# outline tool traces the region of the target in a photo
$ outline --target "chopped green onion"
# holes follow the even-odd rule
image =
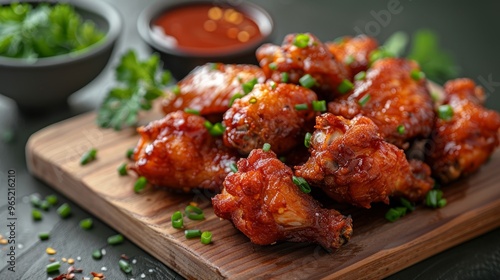
[[[281,80],[283,83],[287,83],[289,80],[289,74],[286,72],[282,72],[281,75]]]
[[[272,62],[268,65],[269,69],[273,70],[277,70],[278,67],[276,63],[274,62]]]
[[[119,174],[119,175],[124,176],[128,174],[127,171],[127,165],[126,163],[122,163],[117,169],[117,170]]]
[[[180,92],[180,87],[177,85],[176,85],[172,88],[172,92],[176,95],[180,95],[181,91]]]
[[[243,84],[242,85],[243,90],[245,94],[245,95],[252,91],[254,87],[258,82],[257,78],[255,78]]]
[[[229,165],[231,171],[234,173],[238,172],[238,168],[236,162],[235,164],[234,162]]]
[[[179,211],[175,211],[177,212],[174,212],[171,218],[172,226],[173,227],[178,229],[183,227],[183,217],[181,212]]]
[[[307,132],[305,135],[304,140],[304,144],[306,148],[309,148],[310,147],[310,143],[312,135],[311,133]]]
[[[264,143],[262,149],[264,152],[268,152],[271,148],[271,145],[268,143]]]
[[[309,74],[307,74],[303,76],[299,79],[299,82],[303,87],[310,88],[316,85],[316,80]]]
[[[207,120],[204,122],[205,129],[206,128],[208,130],[210,130],[213,126],[211,122]]]
[[[407,208],[405,207],[396,207],[394,208],[390,208],[387,213],[386,211],[385,217],[388,221],[393,222],[397,220],[403,216],[406,215]]]
[[[218,65],[219,67],[218,63],[210,63],[210,70],[218,70]]]
[[[45,199],[49,204],[53,205],[53,206],[57,204],[58,200],[58,197],[54,194],[50,195],[49,195],[45,197]]]
[[[257,98],[255,97],[251,97],[249,101],[250,104],[255,104],[257,102]]]
[[[280,156],[279,159],[281,162],[286,163],[286,157],[284,156]]]
[[[185,112],[189,114],[198,115],[200,115],[200,111],[195,109],[189,108],[185,108],[184,111]]]
[[[46,211],[48,211],[51,205],[48,201],[44,200],[41,203],[40,208]]]
[[[240,98],[244,96],[244,95],[241,94],[241,93],[237,93],[233,95],[230,100],[228,104],[228,107],[232,107],[233,104],[235,100]]]
[[[305,179],[301,177],[299,177],[293,176],[292,179],[293,183],[298,186],[301,191],[305,193],[310,193],[311,191],[311,189],[309,185]]]
[[[366,72],[364,71],[362,71],[358,73],[354,76],[355,81],[356,80],[357,81],[364,80],[366,77]]]
[[[61,264],[60,266],[60,262],[56,261],[56,262],[51,263],[46,266],[46,271],[47,273],[51,273],[59,271]]]
[[[370,99],[371,99],[371,95],[369,94],[367,94],[363,96],[358,102],[358,103],[361,107],[365,106]]]
[[[300,48],[304,48],[308,46],[310,39],[309,35],[305,34],[297,34],[294,39],[293,44],[294,45]]]
[[[205,218],[204,214],[202,209],[192,205],[188,205],[185,209],[185,213],[188,218],[192,220],[201,220]]]
[[[438,116],[439,118],[444,120],[446,121],[451,120],[454,114],[453,108],[448,104],[445,105],[443,105],[439,106],[438,111]]]
[[[327,110],[326,100],[319,100],[317,101],[313,100],[312,103],[312,107],[314,111],[319,112],[323,112]]]
[[[132,272],[132,268],[129,262],[123,259],[120,259],[118,263],[120,268],[124,273],[128,274]]]
[[[354,85],[349,80],[345,79],[340,83],[340,84],[337,89],[341,94],[344,94],[350,91],[354,88]]]
[[[144,176],[140,176],[136,181],[134,185],[134,191],[135,193],[139,193],[144,190],[147,184],[147,180]]]
[[[200,230],[196,229],[193,229],[189,230],[185,230],[185,237],[189,239],[189,238],[193,238],[200,237],[202,234]]]
[[[43,233],[39,233],[39,235],[38,235],[40,240],[48,240],[50,238],[50,234],[47,232],[41,232]]]
[[[301,103],[303,104],[296,104],[295,107],[296,110],[308,110],[308,105],[305,103]]]
[[[413,80],[418,81],[424,78],[425,78],[425,73],[417,69],[415,69],[411,71],[410,75]]]
[[[405,134],[406,130],[405,131],[405,126],[403,125],[399,125],[397,128],[397,132],[402,135]]]
[[[447,202],[442,196],[443,194],[444,193],[440,190],[432,189],[434,190],[431,190],[427,193],[425,202],[426,206],[433,208],[440,208],[445,206]]]
[[[438,208],[442,208],[442,207],[446,206],[447,202],[447,200],[443,198],[441,198],[438,202]]]
[[[208,130],[210,135],[215,136],[220,136],[224,134],[225,130],[225,128],[222,123],[218,122],[218,123],[213,124],[211,128],[209,129]]]
[[[93,219],[91,218],[87,218],[82,220],[81,220],[79,224],[82,229],[87,230],[91,229],[93,226]]]
[[[273,81],[268,82],[270,83],[272,91],[273,90],[275,90],[277,86],[277,84]]]
[[[132,159],[132,157],[134,154],[134,148],[129,148],[126,152],[126,158],[131,159]]]
[[[91,149],[82,155],[81,160],[80,158],[80,163],[81,165],[85,165],[92,161],[96,159],[97,151],[97,149],[93,148]]]
[[[100,260],[102,257],[102,253],[100,249],[95,249],[92,253],[92,258],[96,260]]]
[[[70,216],[71,214],[71,207],[66,203],[65,203],[58,207],[57,212],[61,218],[66,218]]]
[[[117,245],[123,243],[124,239],[124,237],[120,234],[115,234],[117,235],[109,236],[107,239],[107,243],[110,245]]]
[[[440,98],[440,93],[434,91],[430,93],[432,101],[435,102],[437,102]]]
[[[354,56],[352,55],[348,55],[344,60],[344,64],[348,65],[352,64],[355,60]]]
[[[41,207],[42,201],[39,195],[37,194],[34,194],[30,195],[30,201],[32,205],[33,206],[39,208]]]
[[[212,240],[212,233],[210,231],[206,231],[201,234],[201,243],[204,244],[210,244]]]
[[[411,202],[404,198],[400,198],[400,203],[410,211],[414,211],[415,209],[415,205]]]

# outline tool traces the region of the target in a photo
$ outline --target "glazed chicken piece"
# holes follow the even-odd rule
[[[420,201],[432,187],[434,182],[430,177],[430,168],[423,163],[416,161],[408,162],[403,151],[395,146],[387,142],[379,135],[377,126],[368,118],[361,116],[350,120],[328,113],[316,117],[316,129],[311,138],[310,145],[311,158],[303,165],[296,167],[295,175],[305,179],[314,186],[320,187],[335,201],[348,203],[359,207],[370,208],[372,202],[380,202],[389,203],[389,196],[401,196],[413,201]]]
[[[162,102],[162,109],[165,114],[187,108],[199,111],[202,116],[215,117],[215,121],[220,121],[221,116],[229,107],[230,101],[235,94],[239,94],[244,95],[248,89],[242,85],[246,83],[253,85],[253,83],[266,81],[264,73],[259,67],[252,65],[236,65],[217,63],[210,63],[196,68],[187,76],[176,84],[177,86],[167,92],[166,97]]]
[[[370,53],[378,48],[378,43],[374,38],[363,35],[354,37],[346,36],[335,42],[326,42],[325,44],[336,60],[342,62],[348,70],[350,74],[350,79],[353,80],[355,75],[360,72],[368,69],[370,61]]]
[[[431,96],[426,85],[427,81],[424,77],[417,78],[420,69],[416,62],[403,59],[387,58],[377,60],[366,73],[366,78],[355,83],[352,94],[344,96],[328,104],[328,111],[336,115],[351,119],[357,116],[364,116],[369,118],[378,126],[381,136],[387,141],[403,149],[408,149],[410,141],[416,138],[428,138],[433,126],[435,113]]]
[[[238,172],[230,174],[225,178],[223,191],[212,199],[215,214],[220,217],[229,220],[255,244],[265,245],[272,244],[278,241],[305,242],[317,243],[327,249],[338,248],[349,240],[352,234],[352,218],[344,216],[335,210],[322,208],[316,200],[301,191],[292,181],[293,171],[281,162],[272,151],[264,151],[259,148],[251,152],[248,158],[238,161]]]
[[[444,109],[443,115],[437,118],[433,134],[427,145],[428,158],[426,160],[432,169],[433,175],[441,181],[447,183],[474,172],[488,159],[499,143],[498,135],[500,126],[500,117],[498,112],[486,109],[482,105],[485,98],[483,89],[469,79],[456,79],[446,83],[444,87],[445,92],[444,103],[440,108]],[[446,115],[451,115],[448,119]]]
[[[237,149],[241,155],[248,155],[251,150],[262,147],[264,143],[269,143],[272,147],[273,151],[279,154],[287,152],[294,148],[298,143],[302,143],[303,136],[308,123],[313,124],[314,122],[315,113],[311,107],[311,103],[317,99],[316,94],[311,90],[297,85],[289,84],[276,84],[271,82],[266,84],[257,84],[249,94],[240,99],[235,100],[232,106],[223,116],[223,123],[226,128],[223,137],[225,146]],[[294,106],[299,104],[306,104],[309,109],[305,110],[297,110]]]
[[[221,189],[223,180],[230,171],[229,166],[237,161],[238,157],[235,152],[231,151],[222,144],[222,139],[211,136],[204,125],[205,121],[203,117],[186,113],[182,111],[178,111],[166,115],[163,119],[151,122],[148,126],[137,128],[141,138],[136,147],[133,157],[135,162],[131,169],[135,171],[138,175],[146,177],[149,182],[155,185],[187,191],[193,188],[203,188],[217,191]]]
[[[300,78],[309,73],[315,81],[313,89],[319,93],[323,94],[325,98],[332,99],[334,93],[343,80],[348,78],[349,74],[347,70],[343,64],[335,59],[326,46],[313,35],[309,33],[303,34],[290,34],[286,36],[281,46],[269,44],[264,44],[257,50],[256,54],[260,65],[268,78],[276,82],[287,82],[296,84],[300,83]]]

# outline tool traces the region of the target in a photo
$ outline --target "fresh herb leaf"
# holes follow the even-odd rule
[[[404,53],[407,46],[408,42],[409,39],[407,34],[401,31],[397,32],[396,32],[389,37],[384,43],[382,47],[390,56],[395,57],[401,57]]]
[[[111,89],[100,108],[98,113],[97,120],[98,125],[102,127],[108,128],[112,127],[116,130],[120,130],[124,127],[132,126],[136,124],[138,119],[138,113],[142,110],[146,111],[152,109],[152,101],[163,95],[163,90],[170,81],[171,77],[170,72],[162,70],[159,56],[155,54],[143,61],[139,61],[135,52],[131,49],[121,57],[120,63],[116,69],[116,79],[120,84],[116,87]]]

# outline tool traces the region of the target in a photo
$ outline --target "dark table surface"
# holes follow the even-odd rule
[[[141,40],[136,30],[136,20],[142,8],[155,1],[149,0],[105,0],[115,6],[122,14],[125,24],[122,36],[111,62],[101,75],[90,84],[70,97],[68,107],[54,109],[36,117],[21,114],[12,101],[0,95],[0,130],[3,137],[6,132],[14,132],[12,141],[0,141],[0,234],[6,237],[11,235],[7,220],[7,175],[10,169],[15,171],[17,187],[16,198],[17,221],[14,235],[15,243],[15,273],[8,270],[8,246],[0,244],[0,279],[48,279],[45,269],[49,257],[44,252],[49,245],[58,251],[54,258],[74,258],[77,266],[85,271],[75,279],[81,279],[92,271],[105,273],[107,279],[172,279],[183,278],[128,240],[117,246],[108,246],[105,238],[117,232],[56,192],[51,187],[31,176],[26,169],[25,146],[30,135],[48,125],[94,109],[99,105],[106,92],[113,84],[113,70],[119,57],[128,49],[135,49],[143,58],[150,54],[150,50]],[[321,40],[330,40],[339,36],[356,34],[358,30],[362,30],[382,41],[396,31],[402,30],[411,33],[420,28],[430,28],[438,33],[443,47],[449,50],[461,67],[461,76],[470,77],[485,88],[488,96],[487,107],[500,111],[500,57],[497,52],[500,45],[500,21],[498,17],[500,2],[496,1],[415,1],[410,0],[398,1],[341,1],[253,0],[273,14],[276,25],[275,42],[279,43],[286,34],[294,32],[314,32]],[[450,249],[392,275],[388,279],[500,279],[500,228]],[[73,210],[72,218],[61,220],[53,209],[45,213],[42,221],[34,222],[31,217],[31,206],[28,198],[33,192],[42,195],[57,194],[60,202],[68,202]],[[129,256],[133,265],[133,274],[127,275],[120,271],[118,261],[122,254]],[[80,220],[89,217],[94,218],[94,228],[89,231],[82,230],[78,224]],[[92,260],[91,253],[96,248],[104,248],[107,253],[100,261]],[[50,232],[50,241],[39,241],[38,232]],[[398,12],[387,15],[388,5],[398,5]]]

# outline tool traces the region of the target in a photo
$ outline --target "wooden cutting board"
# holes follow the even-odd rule
[[[444,196],[449,201],[446,207],[436,210],[420,207],[416,211],[393,223],[387,222],[383,217],[388,208],[386,205],[376,205],[370,210],[346,208],[339,210],[346,215],[352,215],[354,222],[354,234],[350,242],[337,251],[328,253],[319,246],[293,243],[281,243],[270,246],[260,246],[252,244],[227,221],[221,220],[214,215],[210,203],[211,194],[200,191],[188,194],[175,193],[150,187],[144,193],[135,194],[133,190],[135,175],[119,177],[116,169],[121,163],[126,162],[125,153],[128,148],[134,147],[139,137],[132,128],[117,132],[109,129],[99,129],[95,124],[95,113],[89,113],[50,126],[34,134],[29,140],[26,148],[28,165],[32,173],[46,182],[81,206],[113,227],[139,246],[187,278],[204,279],[246,279],[250,278],[265,279],[275,278],[294,279],[340,278],[345,279],[373,279],[385,277],[428,257],[500,226],[500,151],[496,152],[488,163],[476,174],[444,188]],[[185,220],[185,228],[208,230],[213,233],[213,244],[204,246],[198,239],[192,240],[185,239],[183,230],[172,229],[170,218],[174,211],[181,210],[192,201],[197,202],[204,210],[207,219],[200,221]],[[79,161],[81,155],[93,147],[98,149],[98,160],[81,167]]]

